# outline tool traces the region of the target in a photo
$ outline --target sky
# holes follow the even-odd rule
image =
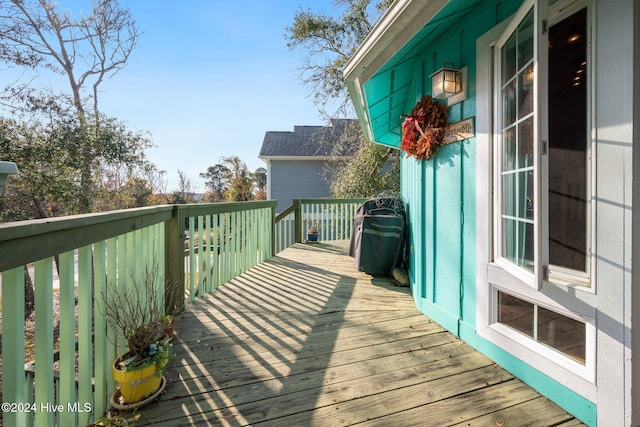
[[[178,170],[186,172],[195,191],[204,192],[204,180],[198,175],[219,162],[222,156],[239,156],[251,171],[267,165],[257,157],[266,131],[293,131],[294,125],[323,125],[327,123],[320,115],[310,96],[310,89],[300,82],[298,69],[302,64],[303,51],[290,51],[284,38],[285,28],[292,24],[295,12],[299,9],[339,16],[343,12],[329,0],[182,0],[178,2],[166,0],[121,0],[121,4],[129,8],[143,34],[126,67],[101,85],[100,110],[128,123],[131,129],[150,132],[155,147],[146,152],[148,159],[166,173],[168,192],[178,189]],[[86,0],[61,0],[75,15],[83,8],[88,15]]]

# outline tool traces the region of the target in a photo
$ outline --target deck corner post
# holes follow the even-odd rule
[[[301,206],[300,199],[293,199],[294,213],[294,239],[295,243],[302,243],[302,211]]]
[[[185,217],[184,212],[179,205],[174,205],[172,218],[165,222],[165,311],[169,314],[178,314],[173,312],[176,307],[183,307],[176,298],[184,298],[182,290],[184,286],[185,275],[184,274],[184,244],[185,238],[184,231]]]

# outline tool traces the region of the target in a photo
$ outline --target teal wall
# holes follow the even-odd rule
[[[581,420],[590,425],[595,425],[596,415],[595,405],[484,339],[475,333],[476,305],[476,205],[475,177],[476,173],[476,139],[472,138],[440,148],[434,158],[426,161],[403,158],[401,162],[401,191],[406,201],[409,221],[409,274],[417,307],[424,313],[488,356]],[[409,104],[417,102],[423,95],[430,93],[430,74],[442,66],[444,61],[454,62],[456,66],[469,66],[468,100],[451,107],[448,120],[453,123],[476,115],[475,90],[476,39],[517,10],[521,1],[484,1],[474,9],[460,16],[459,25],[453,26],[433,43],[422,47],[421,53],[413,63],[413,75],[420,76],[422,81],[414,82]]]
[[[475,137],[468,140],[441,147],[434,158],[426,161],[403,158],[401,164],[401,190],[407,202],[410,221],[410,275],[414,284],[414,297],[419,308],[433,314],[433,318],[458,335],[460,326],[464,322],[471,328],[475,327],[475,247],[475,220],[476,206],[475,171],[476,145]],[[477,38],[516,11],[520,2],[506,2],[489,0],[460,15],[459,25],[454,25],[433,43],[422,47],[421,53],[413,63],[414,75],[422,76],[420,81],[412,85],[414,92],[410,96],[416,102],[425,94],[430,93],[430,74],[442,66],[445,61],[452,62],[457,66],[468,66],[468,99],[450,107],[449,122],[454,123],[476,115],[475,91],[476,61],[475,51]]]

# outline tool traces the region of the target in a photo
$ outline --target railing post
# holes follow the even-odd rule
[[[165,222],[165,238],[167,239],[165,247],[165,311],[169,314],[179,314],[174,312],[176,309],[181,310],[185,301],[178,301],[179,298],[184,299],[184,283],[185,281],[184,268],[185,217],[182,209],[176,205],[173,210],[172,219]]]
[[[299,199],[293,199],[294,213],[294,239],[295,243],[302,243],[302,207]]]
[[[272,205],[271,210],[271,252],[268,257],[273,257],[276,253],[276,207]]]

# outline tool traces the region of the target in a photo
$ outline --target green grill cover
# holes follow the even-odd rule
[[[349,254],[355,258],[357,270],[370,274],[379,274],[390,275],[395,267],[399,266],[402,260],[405,238],[405,218],[404,205],[400,199],[378,199],[367,200],[358,210],[354,222],[354,231],[351,237]]]

